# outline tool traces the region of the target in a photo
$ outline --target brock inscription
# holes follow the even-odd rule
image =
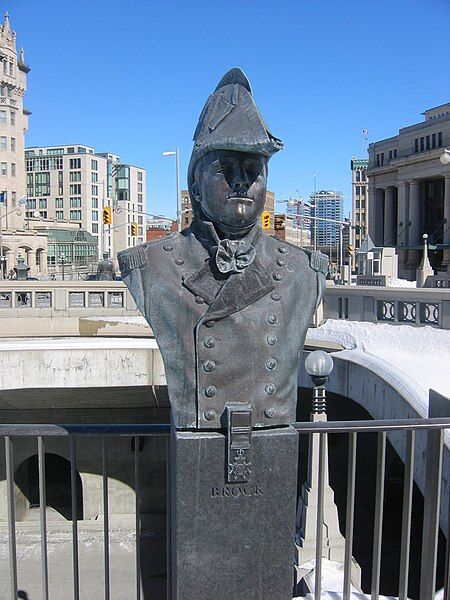
[[[240,485],[226,485],[214,487],[211,488],[211,498],[230,498],[245,497],[264,496],[264,490],[261,485],[253,484],[242,484]]]

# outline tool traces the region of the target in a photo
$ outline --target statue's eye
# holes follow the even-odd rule
[[[226,165],[222,165],[218,168],[217,172],[222,174],[227,175],[231,172],[231,167],[232,166],[224,164]]]

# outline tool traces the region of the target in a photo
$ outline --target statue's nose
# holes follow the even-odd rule
[[[233,180],[233,191],[240,193],[247,192],[250,186],[250,182],[244,169],[240,168],[236,170],[235,176]]]

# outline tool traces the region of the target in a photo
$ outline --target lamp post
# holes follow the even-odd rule
[[[176,199],[177,215],[178,231],[182,230],[181,229],[181,197],[179,185],[179,148],[174,151],[169,151],[163,152],[163,156],[175,156],[176,160]]]
[[[312,569],[302,566],[315,558],[315,592],[320,591],[321,579],[321,557],[344,563],[344,551],[345,543],[339,528],[339,523],[337,510],[334,500],[334,494],[329,484],[328,469],[328,455],[326,434],[312,433],[309,439],[308,467],[307,478],[302,487],[297,516],[297,534],[296,538],[297,550],[297,584]],[[310,353],[305,360],[305,368],[312,381],[313,391],[310,418],[311,422],[322,422],[327,420],[325,385],[333,368],[333,359],[328,353],[319,350]]]
[[[62,268],[62,281],[65,281],[65,270],[64,270],[66,258],[64,251],[60,255],[60,260]]]

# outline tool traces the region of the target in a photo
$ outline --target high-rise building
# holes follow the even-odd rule
[[[182,229],[189,227],[194,217],[191,200],[188,190],[181,190],[182,212],[181,219],[182,225]],[[274,235],[275,196],[274,192],[268,191],[266,193],[266,200],[264,210],[270,212],[270,218],[271,228],[265,231],[270,235]]]
[[[97,241],[99,253],[108,252],[113,259],[120,250],[145,242],[146,171],[142,168],[122,163],[119,156],[109,153],[98,153],[90,146],[76,144],[67,146],[35,147],[26,149],[26,187],[27,205],[26,218],[29,229],[40,229],[60,227],[64,228],[68,223],[74,224],[92,234]],[[103,226],[103,207],[111,207],[112,223]],[[137,236],[132,236],[131,223],[137,223]]]
[[[0,167],[0,193],[3,200],[0,204],[0,217],[2,217],[2,225],[4,230],[19,228],[23,226],[23,214],[19,215],[15,209],[20,209],[19,199],[25,196],[24,155],[24,137],[28,127],[28,116],[30,112],[24,108],[23,101],[27,86],[27,75],[31,68],[26,64],[23,47],[18,53],[16,46],[16,33],[12,31],[8,14],[6,12],[3,25],[0,25]]]
[[[314,229],[315,231],[316,241],[317,247],[328,254],[330,249],[335,253],[339,243],[340,234],[339,229],[339,224],[332,221],[343,221],[343,197],[342,192],[330,190],[322,190],[310,194],[310,203],[313,207],[313,216],[318,219],[312,219],[311,230],[311,237],[314,241]]]
[[[366,170],[369,163],[369,159],[359,159],[353,156],[351,160],[352,182],[352,223],[354,228],[350,233],[351,243],[354,247],[355,252],[359,249],[367,234],[367,222],[368,190],[368,181],[366,175]]]
[[[428,234],[430,245],[429,259],[435,271],[450,271],[450,163],[440,158],[450,156],[450,102],[424,111],[424,121],[400,129],[398,135],[369,144],[369,165],[366,173],[369,185],[368,232],[376,246],[395,246],[399,257],[399,276],[414,280],[422,255],[423,234]]]

